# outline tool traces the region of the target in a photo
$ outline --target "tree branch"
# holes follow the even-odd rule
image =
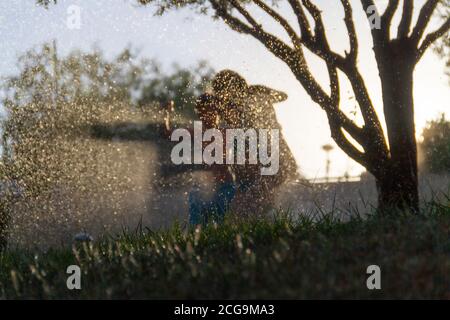
[[[387,7],[385,11],[381,17],[381,26],[382,30],[385,30],[384,33],[386,39],[389,40],[390,38],[390,30],[393,18],[398,8],[399,2],[399,0],[389,0],[388,6]],[[406,0],[406,2],[411,2],[415,0],[413,0]]]
[[[236,31],[240,33],[248,34],[252,34],[256,31],[253,28],[239,19],[234,17],[229,14],[228,13],[226,8],[220,5],[218,1],[214,0],[210,0],[211,4],[217,15],[218,16],[222,18],[222,19],[231,29]]]
[[[329,98],[311,74],[305,62],[304,56],[301,47],[294,50],[275,36],[263,30],[262,26],[256,22],[252,16],[235,0],[228,1],[252,26],[252,27],[230,14],[226,7],[220,5],[219,0],[210,0],[213,7],[217,15],[221,18],[231,27],[236,30],[241,30],[243,32],[251,35],[262,43],[269,51],[282,60],[291,68],[294,74],[311,97],[313,101],[322,105],[329,102]]]
[[[341,0],[342,5],[343,5],[345,16],[344,15],[344,20],[347,30],[349,36],[350,46],[350,52],[348,56],[348,58],[353,61],[352,62],[356,63],[358,52],[358,42],[357,38],[356,31],[353,19],[353,15],[352,8],[348,0]]]
[[[286,19],[285,19],[273,9],[264,2],[265,1],[259,0],[253,0],[253,2],[270,16],[276,21],[284,28],[288,35],[291,39],[292,42],[295,47],[299,47],[301,46],[299,37],[295,31],[291,26]]]
[[[329,63],[327,65],[330,81],[330,91],[331,101],[333,105],[339,106],[340,100],[340,87],[337,69]]]
[[[382,127],[375,110],[363,78],[358,69],[357,65],[358,43],[353,17],[352,8],[348,0],[341,0],[344,10],[345,15],[344,20],[349,36],[351,49],[350,53],[347,57],[345,63],[337,65],[344,72],[350,81],[350,82],[363,117],[366,129],[370,131],[373,138],[378,140],[381,148],[385,148],[387,151],[387,147],[384,142],[384,137]]]
[[[437,6],[439,2],[439,0],[427,0],[427,1],[423,6],[419,14],[418,20],[415,27],[414,28],[411,37],[414,43],[418,45],[418,44],[423,36],[424,33],[433,13]]]
[[[257,23],[255,19],[235,0],[229,0],[230,4],[242,15],[251,26],[230,14],[225,6],[221,5],[218,0],[210,0],[211,3],[218,16],[233,29],[239,32],[252,35],[254,37],[266,46],[266,48],[282,60],[290,59],[294,54],[293,49],[276,37],[264,31],[261,25]]]
[[[261,24],[258,24],[255,19],[251,16],[249,12],[242,7],[237,0],[229,0],[230,3],[253,27],[255,30],[262,31],[262,27]]]
[[[397,38],[407,38],[409,34],[413,15],[414,7],[414,1],[410,0],[404,0],[403,3],[403,9],[402,16],[398,29],[398,34]]]
[[[301,34],[301,38],[303,42],[308,42],[312,41],[312,35],[310,25],[302,6],[299,1],[300,0],[288,0],[289,3],[293,11],[297,18],[300,29]]]
[[[380,47],[390,39],[390,29],[393,17],[398,7],[399,0],[389,0],[388,6],[383,14],[384,15],[380,15],[381,23],[381,29],[372,28],[371,31],[374,43],[374,46]],[[361,0],[362,5],[368,19],[370,17],[368,8],[372,7],[375,8],[378,13],[377,5],[376,7],[374,0]]]
[[[333,126],[333,138],[350,156],[361,163],[364,155],[346,139],[342,132],[344,130],[366,150],[374,142],[367,138],[370,137],[381,146],[374,152],[388,153],[381,125],[376,114],[363,79],[356,66],[356,60],[358,48],[357,37],[352,15],[352,9],[348,0],[341,0],[345,13],[345,21],[350,40],[350,54],[345,58],[334,52],[330,48],[327,40],[320,10],[309,0],[302,0],[303,5],[313,18],[315,23],[314,36],[310,33],[310,28],[301,4],[296,0],[289,0],[294,12],[299,20],[300,29],[303,34],[301,40],[294,50],[275,36],[267,32],[263,28],[237,0],[230,0],[229,4],[245,19],[247,23],[231,15],[229,7],[221,6],[217,0],[210,0],[218,16],[234,29],[252,36],[258,40],[271,52],[286,63],[291,69],[296,77],[313,101],[318,104],[325,111],[330,122]],[[365,124],[364,128],[357,126],[355,122],[348,118],[343,111],[339,109],[340,91],[337,68],[343,71],[350,80],[363,116]],[[328,69],[330,81],[330,96],[325,92],[312,75],[304,58],[302,44],[324,60]],[[291,34],[291,39],[295,32],[285,19],[281,17],[278,13],[263,2],[258,0],[252,1],[284,27],[287,32]]]
[[[349,156],[357,162],[363,166],[367,168],[368,164],[365,153],[360,151],[347,139],[342,131],[342,127],[337,123],[334,118],[328,116],[328,119],[332,138],[341,149]]]
[[[430,46],[432,44],[441,37],[445,35],[450,29],[450,18],[447,18],[447,19],[442,26],[435,31],[427,35],[417,51],[417,54],[416,61],[419,61],[425,52]]]
[[[314,30],[314,35],[311,35],[305,39],[302,37],[302,43],[310,50],[324,60],[333,64],[337,64],[342,65],[345,63],[345,58],[341,56],[330,49],[326,35],[321,13],[317,6],[316,6],[309,0],[302,0],[303,4],[313,18],[315,25]],[[309,28],[309,24],[302,28]]]
[[[341,0],[345,14],[344,20],[349,34],[351,50],[346,60],[331,50],[328,44],[325,34],[325,30],[321,16],[320,10],[308,0],[303,0],[306,8],[313,17],[316,25],[316,36],[322,34],[320,42],[317,38],[313,38],[313,43],[303,41],[306,47],[321,58],[325,60],[329,69],[330,81],[331,85],[336,84],[335,75],[331,69],[336,66],[346,74],[350,81],[362,114],[367,130],[371,131],[371,136],[379,141],[381,149],[386,148],[382,151],[387,153],[387,147],[384,141],[383,131],[363,79],[357,68],[357,63],[358,43],[353,18],[352,8],[348,0]],[[362,134],[363,129],[356,127],[352,127],[351,123],[355,124],[349,119],[339,110],[338,118],[347,132],[363,146],[368,144]],[[331,100],[336,100],[333,90]]]
[[[311,15],[313,17],[315,24],[314,30],[314,34],[315,42],[317,43],[321,43],[323,48],[328,50],[329,48],[328,42],[326,38],[324,23],[323,22],[321,12],[318,7],[309,0],[302,0],[302,2],[305,7]]]
[[[340,87],[337,69],[336,66],[332,65],[331,63],[327,63],[327,67],[330,80],[330,104],[322,107],[327,114],[328,118],[332,118],[335,123],[345,129],[362,147],[365,143],[363,129],[359,127],[351,120],[339,109],[340,103]]]

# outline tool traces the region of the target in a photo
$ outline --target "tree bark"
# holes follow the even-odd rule
[[[384,54],[378,56],[383,98],[384,112],[386,122],[390,152],[390,157],[385,166],[376,176],[379,195],[379,209],[383,210],[389,208],[408,209],[417,212],[419,209],[417,154],[417,147],[415,133],[413,88],[413,78],[414,68],[416,63],[412,54],[413,50],[407,47],[411,44],[406,41],[391,42],[388,49],[383,50]]]

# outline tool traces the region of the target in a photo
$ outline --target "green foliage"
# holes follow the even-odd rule
[[[175,64],[173,67],[174,70],[172,74],[164,76],[158,67],[154,69],[155,76],[148,80],[143,87],[141,96],[138,100],[138,105],[143,106],[156,102],[163,104],[172,99],[175,103],[175,107],[179,114],[191,120],[196,117],[194,112],[195,102],[198,96],[202,94],[206,88],[206,84],[210,82],[213,72],[206,62],[200,62],[193,70],[182,68]]]
[[[210,225],[203,229],[185,230],[177,224],[170,230],[155,232],[139,228],[134,232],[124,232],[121,236],[101,240],[93,244],[75,245],[73,251],[69,248],[52,249],[45,252],[11,249],[0,255],[0,298],[45,298],[49,299],[122,298],[240,299],[309,298],[448,298],[450,259],[450,214],[449,207],[430,204],[420,215],[396,214],[389,216],[370,215],[366,220],[356,217],[341,223],[332,213],[319,217],[302,217],[294,222],[288,215],[281,215],[272,220],[258,220],[242,221],[230,218],[222,226]],[[382,291],[366,289],[366,267],[372,264],[380,265],[382,272]],[[72,264],[79,265],[83,271],[81,280],[82,290],[67,290],[65,269]]]
[[[71,181],[66,174],[77,180],[78,170],[87,170],[93,148],[101,148],[101,143],[90,140],[91,128],[99,124],[104,126],[127,122],[134,123],[162,123],[163,113],[161,106],[169,100],[175,100],[181,115],[191,120],[194,116],[193,110],[196,97],[203,90],[213,71],[203,61],[193,68],[182,68],[175,65],[172,73],[167,75],[163,73],[157,62],[144,59],[138,60],[132,50],[126,49],[109,62],[98,49],[91,53],[75,51],[62,58],[58,57],[54,46],[45,43],[42,47],[29,51],[19,58],[19,75],[8,77],[3,86],[6,98],[2,101],[9,115],[3,123],[3,176],[13,180],[19,180],[26,186],[40,192],[44,190],[44,186],[64,180]]]
[[[450,121],[446,120],[444,114],[439,119],[429,122],[427,126],[422,132],[423,139],[420,144],[420,148],[423,153],[424,159],[424,170],[433,173],[446,173],[450,172]]]
[[[171,100],[177,101],[177,107],[189,117],[193,118],[193,102],[198,94],[204,90],[213,73],[212,69],[204,60],[191,68],[183,68],[175,64],[171,73],[165,74],[158,62],[147,59],[139,59],[132,49],[127,48],[111,60],[106,59],[100,50],[95,50],[90,53],[84,53],[76,50],[61,58],[57,56],[55,45],[45,44],[38,48],[30,50],[20,57],[18,61],[19,75],[8,77],[3,86],[3,90],[7,97],[3,102],[8,109],[33,103],[54,104],[60,102],[71,103],[85,98],[94,99],[105,103],[122,102],[131,106],[145,108],[152,107],[154,112],[160,112],[160,104],[164,104]]]
[[[2,102],[8,114],[2,122],[2,160],[0,170],[4,186],[11,184],[20,191],[20,202],[1,196],[6,205],[0,204],[0,236],[3,236],[11,216],[22,219],[26,225],[45,225],[44,219],[79,219],[78,215],[88,217],[109,207],[109,211],[120,212],[129,192],[140,190],[139,175],[149,162],[153,161],[155,182],[159,177],[158,144],[163,139],[167,149],[171,146],[161,134],[164,112],[160,105],[170,99],[177,101],[186,121],[193,118],[193,101],[212,71],[206,64],[202,63],[193,68],[176,67],[172,73],[164,74],[156,61],[144,59],[139,60],[131,49],[126,49],[113,59],[106,59],[98,49],[88,53],[74,51],[63,57],[58,57],[54,45],[46,44],[23,54],[18,61],[19,73],[6,79],[2,86],[6,98]],[[137,141],[128,133],[138,131],[145,138]],[[107,141],[102,140],[99,128],[109,134]],[[111,140],[120,134],[122,140],[134,142],[126,143]]]

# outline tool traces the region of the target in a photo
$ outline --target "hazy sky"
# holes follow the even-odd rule
[[[265,84],[288,93],[289,99],[276,107],[278,116],[290,146],[298,161],[302,172],[309,178],[324,176],[325,156],[321,148],[324,143],[332,143],[325,114],[308,96],[284,64],[265,50],[256,40],[229,30],[221,21],[214,21],[208,17],[196,15],[189,11],[172,12],[162,17],[154,17],[150,8],[143,8],[136,5],[134,0],[59,0],[59,4],[46,10],[34,6],[34,0],[0,1],[0,76],[14,73],[17,56],[32,47],[53,39],[57,40],[59,51],[64,54],[75,48],[89,49],[96,45],[109,55],[116,54],[129,44],[141,50],[141,56],[157,59],[167,66],[174,62],[187,66],[195,64],[198,60],[205,59],[217,70],[228,68],[240,72],[251,83]],[[419,135],[426,121],[437,117],[440,113],[449,111],[450,92],[443,62],[430,51],[424,57],[415,72],[415,102],[417,131]],[[368,26],[360,6],[355,4],[355,17],[361,48],[359,64],[378,110],[381,116],[380,84],[371,49]],[[322,8],[332,47],[339,51],[346,48],[347,42],[339,1],[317,0],[317,4]],[[332,153],[332,175],[341,175],[346,171],[357,175],[362,168],[336,148]],[[68,15],[67,10],[71,4],[81,7],[81,29],[69,29],[66,23]],[[342,85],[343,105],[347,111],[352,111],[355,105],[349,85],[345,81]],[[310,58],[312,69],[326,85],[326,78],[323,66],[317,59]],[[286,2],[281,0],[280,12],[287,12]],[[268,23],[268,29],[278,32],[274,24]],[[254,12],[265,22],[269,21],[258,12]],[[386,1],[378,0],[381,8]],[[424,1],[416,0],[417,6]]]

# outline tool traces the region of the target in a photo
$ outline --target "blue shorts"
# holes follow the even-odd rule
[[[192,225],[207,224],[210,219],[218,223],[222,222],[227,211],[228,211],[230,203],[235,196],[236,190],[234,183],[230,182],[224,182],[219,185],[213,197],[210,201],[206,201],[201,198],[199,192],[193,191],[189,194],[189,224]]]

